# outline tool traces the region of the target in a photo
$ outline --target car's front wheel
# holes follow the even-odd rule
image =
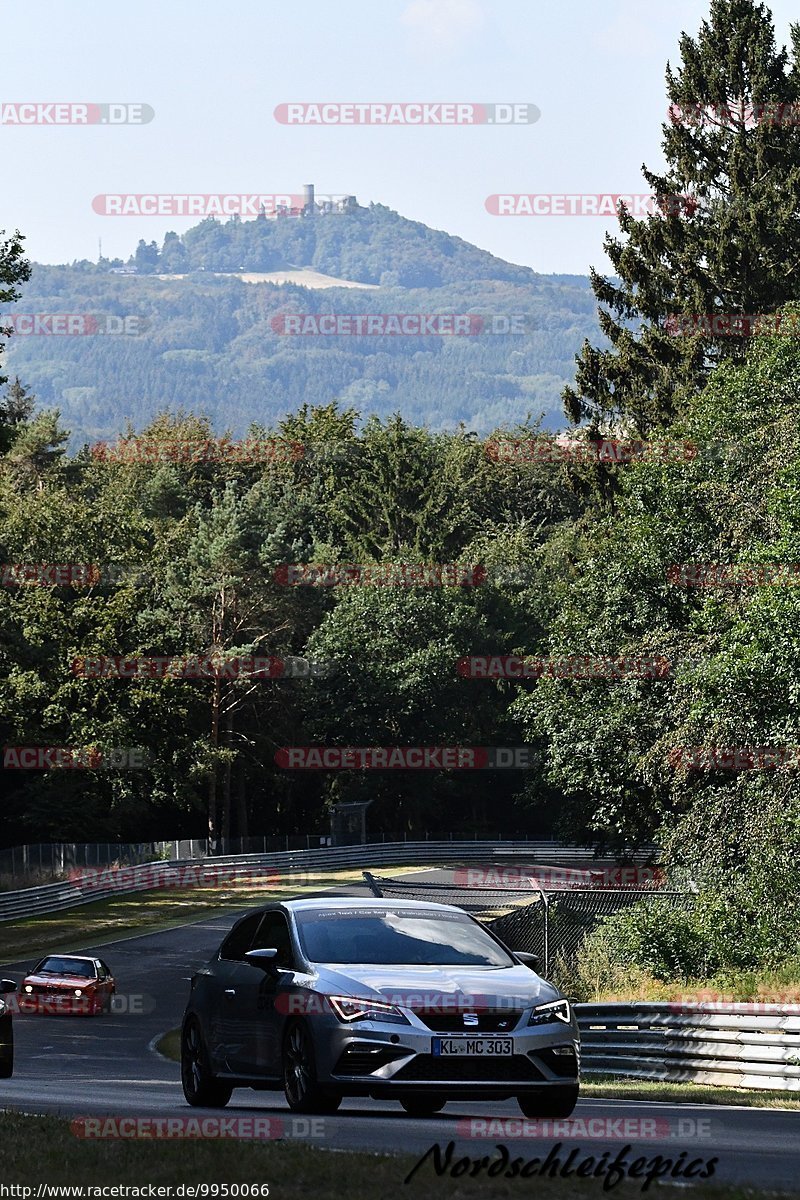
[[[536,1093],[522,1093],[517,1096],[518,1103],[523,1114],[527,1117],[537,1119],[564,1119],[570,1117],[577,1103],[579,1090],[577,1086],[552,1088]]]
[[[445,1097],[438,1095],[421,1095],[403,1098],[400,1102],[402,1106],[408,1114],[413,1117],[423,1118],[431,1116],[442,1110],[447,1101]]]
[[[190,1105],[200,1107],[223,1107],[227,1105],[232,1095],[232,1086],[218,1080],[211,1072],[207,1052],[198,1020],[193,1017],[187,1020],[183,1028],[181,1040],[181,1077],[184,1095]]]
[[[288,1026],[284,1036],[282,1061],[284,1091],[291,1110],[302,1113],[330,1114],[336,1111],[341,1103],[342,1095],[331,1089],[321,1087],[317,1081],[316,1064],[311,1036],[305,1024],[298,1021]]]

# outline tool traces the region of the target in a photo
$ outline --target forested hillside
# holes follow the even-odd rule
[[[92,314],[101,329],[108,318],[129,318],[130,333],[79,336],[13,335],[8,346],[8,369],[24,378],[44,405],[59,407],[72,433],[72,446],[113,435],[129,420],[140,427],[167,405],[209,416],[215,428],[241,434],[252,420],[273,423],[302,403],[326,404],[335,399],[381,417],[400,410],[412,421],[436,429],[456,428],[460,422],[480,431],[543,412],[550,428],[563,424],[559,392],[572,376],[574,358],[584,339],[600,336],[588,281],[577,277],[546,277],[498,259],[461,240],[376,207],[309,219],[204,221],[181,237],[167,233],[161,248],[139,244],[135,276],[111,275],[108,262],[57,267],[36,265],[19,302],[4,312]],[[277,331],[273,318],[282,313],[474,314],[485,319],[484,331],[472,335],[293,336]],[[380,286],[374,289],[315,289],[290,284],[244,283],[234,272],[267,272],[286,266],[309,267],[336,277]],[[514,315],[520,332],[502,334],[493,320]]]

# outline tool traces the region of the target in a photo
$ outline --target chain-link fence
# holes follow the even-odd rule
[[[535,954],[539,957],[543,973],[548,976],[557,960],[568,966],[574,964],[586,936],[604,919],[638,902],[666,901],[672,907],[687,907],[694,902],[693,894],[668,889],[657,885],[645,887],[594,887],[581,885],[554,889],[537,888],[529,886],[508,887],[464,886],[448,883],[430,883],[381,877],[364,871],[365,878],[375,895],[393,899],[425,900],[460,907],[482,921],[513,950]]]

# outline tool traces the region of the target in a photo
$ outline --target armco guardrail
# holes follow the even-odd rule
[[[230,882],[243,877],[276,872],[282,876],[352,867],[357,868],[402,865],[420,865],[469,861],[501,861],[520,856],[543,863],[574,865],[596,863],[594,847],[574,847],[546,841],[525,842],[475,841],[448,841],[382,843],[321,849],[155,862],[122,867],[115,874],[112,867],[97,870],[83,869],[82,878],[0,894],[0,922],[63,910],[96,900],[107,899],[119,894],[180,885],[180,873],[198,886],[205,876],[217,884],[224,883],[228,872]],[[645,861],[652,851],[645,849],[633,856],[635,861]]]
[[[167,842],[123,843],[39,843],[19,845],[0,850],[0,890],[31,888],[60,880],[71,870],[78,868],[94,868],[116,864],[132,865],[164,860],[201,859],[214,855],[230,857],[246,855],[287,853],[350,844],[349,840],[337,842],[329,833],[221,838],[213,848],[208,839],[173,839]],[[531,838],[515,830],[503,835],[491,830],[471,837],[465,834],[424,835],[424,839],[385,831],[372,837],[372,843],[388,844],[406,842],[454,840],[460,844],[468,840],[491,842],[532,842]]]
[[[638,1003],[581,1004],[576,1007],[581,1034],[583,1074],[623,1075],[643,1079],[723,1085],[742,1088],[800,1091],[800,1005],[754,1003]]]

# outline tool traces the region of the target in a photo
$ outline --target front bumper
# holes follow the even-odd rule
[[[522,1093],[578,1086],[580,1067],[579,1033],[574,1019],[568,1024],[557,1019],[545,1025],[526,1027],[527,1013],[515,1028],[497,1035],[478,1032],[438,1032],[417,1021],[410,1025],[367,1021],[344,1024],[331,1015],[310,1021],[319,1083],[342,1092],[380,1097],[397,1096],[405,1093],[438,1092],[480,1098],[505,1098]],[[512,1056],[477,1055],[437,1056],[432,1052],[435,1038],[472,1041],[489,1037],[514,1040]]]
[[[19,1013],[27,1015],[61,1015],[84,1016],[96,1015],[103,1010],[103,997],[91,992],[80,997],[76,997],[73,990],[52,988],[36,990],[32,993],[21,992],[17,994],[16,1002]]]

